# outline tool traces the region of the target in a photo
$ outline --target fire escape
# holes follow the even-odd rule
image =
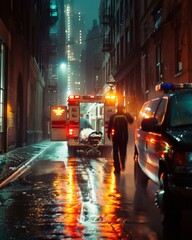
[[[105,8],[103,11],[102,19],[103,31],[103,40],[102,51],[109,54],[110,55],[109,60],[107,67],[107,78],[109,82],[110,83],[115,81],[114,77],[116,70],[115,50],[115,20],[114,15],[111,8]]]
[[[114,45],[112,39],[112,26],[114,22],[114,18],[112,14],[111,14],[109,9],[104,9],[102,19],[102,23],[104,27],[104,34],[102,50],[104,52],[108,52],[110,53],[113,49]]]

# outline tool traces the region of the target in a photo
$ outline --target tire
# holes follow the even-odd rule
[[[134,180],[136,189],[146,190],[147,188],[149,178],[148,180],[148,178],[142,170],[138,162],[138,156],[136,153],[134,156]]]
[[[164,172],[160,177],[160,190],[164,191],[163,201],[161,210],[162,218],[162,222],[164,230],[165,233],[172,234],[175,230],[175,229],[179,228],[181,222],[182,214],[182,210],[179,206],[177,201],[170,191],[168,185],[167,175]]]

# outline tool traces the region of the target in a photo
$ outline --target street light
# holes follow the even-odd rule
[[[60,64],[60,69],[62,70],[66,70],[67,66],[67,64],[63,62],[63,63]]]

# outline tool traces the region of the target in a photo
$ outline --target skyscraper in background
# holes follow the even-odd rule
[[[67,95],[72,94],[82,94],[83,88],[83,78],[81,72],[81,55],[85,45],[84,38],[85,40],[85,30],[84,19],[81,13],[79,12],[74,12],[73,4],[73,0],[66,0],[64,10],[65,14],[65,18],[66,40],[66,44],[67,66]]]
[[[97,23],[97,20],[93,20],[92,25],[93,23],[92,28],[88,31],[87,35],[87,39],[85,49],[85,68],[84,66],[85,74],[85,88],[86,94],[91,95],[96,95],[100,90],[105,83],[102,82],[101,73],[101,50],[100,52],[101,41],[99,33],[99,27]]]
[[[67,72],[63,72],[65,71],[61,67],[64,62],[66,62],[65,39],[65,27],[64,4],[64,0],[51,0],[50,3],[50,15],[52,15],[52,19],[53,19],[52,23],[50,27],[49,35],[50,41],[50,51],[49,60],[48,77],[48,81],[47,85],[48,89],[48,105],[50,106],[55,105],[59,105],[64,104],[64,97],[66,86],[66,80]]]

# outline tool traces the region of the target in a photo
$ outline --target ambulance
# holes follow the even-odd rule
[[[102,140],[100,146],[101,152],[108,154],[112,149],[112,144],[110,140],[109,140],[107,136],[108,124],[110,116],[115,113],[116,96],[111,94],[104,96],[98,96],[88,95],[89,96],[72,95],[68,97],[68,122],[67,126],[68,146],[69,154],[74,155],[76,151],[84,150],[86,148],[86,144],[81,142],[80,131],[81,133],[80,122],[80,117],[82,114],[91,125],[94,130],[102,133]]]
[[[72,95],[68,96],[68,106],[53,106],[51,110],[51,141],[57,141],[61,140],[63,141],[67,141],[68,147],[69,156],[74,156],[77,152],[81,152],[85,150],[87,146],[85,141],[82,142],[81,135],[80,120],[80,116],[84,115],[84,117],[91,125],[93,130],[102,133],[102,137],[101,142],[99,146],[102,156],[107,157],[107,155],[111,155],[112,149],[112,142],[108,138],[108,132],[107,134],[109,120],[111,115],[115,113],[116,105],[116,96],[113,94],[108,94],[104,96],[96,95],[97,96],[89,95],[84,96],[78,95]],[[56,118],[57,118],[59,123],[57,123]],[[58,116],[55,115],[58,114]]]

